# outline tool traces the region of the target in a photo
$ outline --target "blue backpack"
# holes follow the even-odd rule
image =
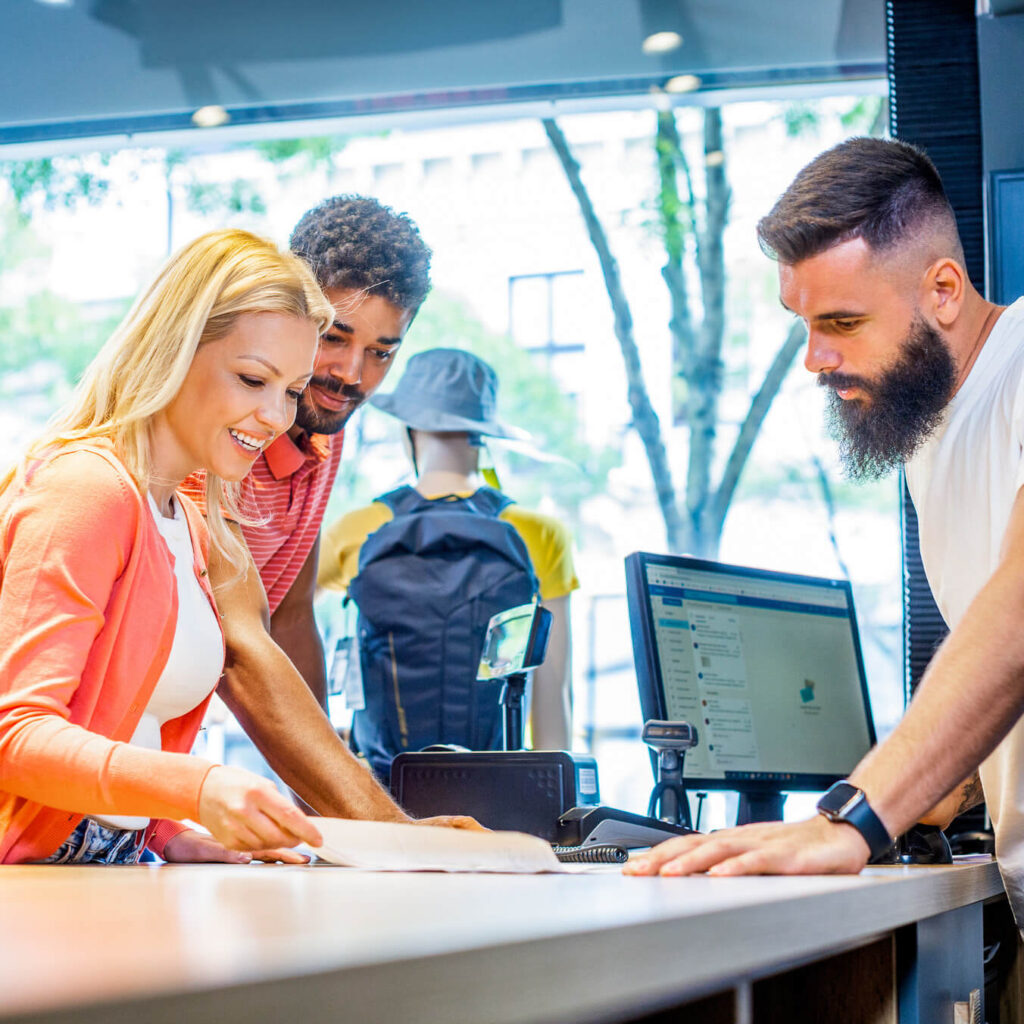
[[[534,600],[539,589],[527,548],[514,526],[497,518],[512,500],[486,486],[468,497],[426,498],[408,485],[375,499],[391,508],[394,518],[370,535],[361,548],[358,573],[347,588],[359,611],[357,630],[365,707],[353,715],[353,745],[366,756],[376,775],[387,784],[393,756],[437,743],[455,743],[476,751],[502,748],[502,719],[499,706],[500,681],[476,681],[488,621],[496,613]]]

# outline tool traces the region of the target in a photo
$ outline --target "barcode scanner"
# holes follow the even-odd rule
[[[683,769],[685,752],[698,744],[698,730],[687,721],[671,721],[651,719],[645,722],[641,735],[643,742],[651,748],[657,759],[657,781],[652,791],[647,811],[648,816],[657,817],[666,822],[691,827],[689,808],[683,783]]]

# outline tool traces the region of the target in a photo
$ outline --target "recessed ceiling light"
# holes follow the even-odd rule
[[[218,127],[231,121],[230,115],[223,106],[216,105],[209,105],[197,109],[192,116],[192,121],[197,127],[204,128]]]
[[[73,0],[36,0],[36,2],[46,6],[61,7],[69,7],[73,5]]]
[[[642,51],[646,54],[660,54],[669,52],[676,49],[682,45],[683,39],[681,35],[674,31],[663,31],[653,33],[645,38],[642,43]]]
[[[690,74],[684,74],[672,77],[664,84],[664,90],[669,93],[679,94],[691,92],[699,89],[702,80],[697,76]]]

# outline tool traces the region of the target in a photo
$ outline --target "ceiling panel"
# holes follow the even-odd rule
[[[563,0],[451,0],[429,4],[419,0],[350,3],[343,0],[291,0],[271,4],[258,0],[0,0],[0,143],[191,127],[194,110],[212,104],[226,107],[234,124],[572,96],[582,97],[644,92],[678,72],[700,75],[705,89],[870,77],[885,72],[884,0]],[[670,54],[648,55],[640,49],[644,37],[656,29],[678,31],[684,43]]]

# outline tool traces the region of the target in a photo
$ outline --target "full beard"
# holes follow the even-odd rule
[[[819,374],[817,383],[829,389],[827,421],[830,435],[839,442],[840,460],[849,478],[861,480],[879,479],[910,459],[940,424],[944,411],[954,392],[957,371],[953,355],[942,336],[917,315],[903,344],[897,362],[873,381],[836,372]],[[837,393],[837,389],[856,386],[869,398],[844,400]]]
[[[351,416],[368,396],[356,386],[341,383],[331,378],[312,378],[310,383],[327,392],[352,401],[348,408],[337,411],[326,410],[316,405],[308,390],[304,392],[296,411],[295,424],[308,434],[335,434],[343,428]]]

